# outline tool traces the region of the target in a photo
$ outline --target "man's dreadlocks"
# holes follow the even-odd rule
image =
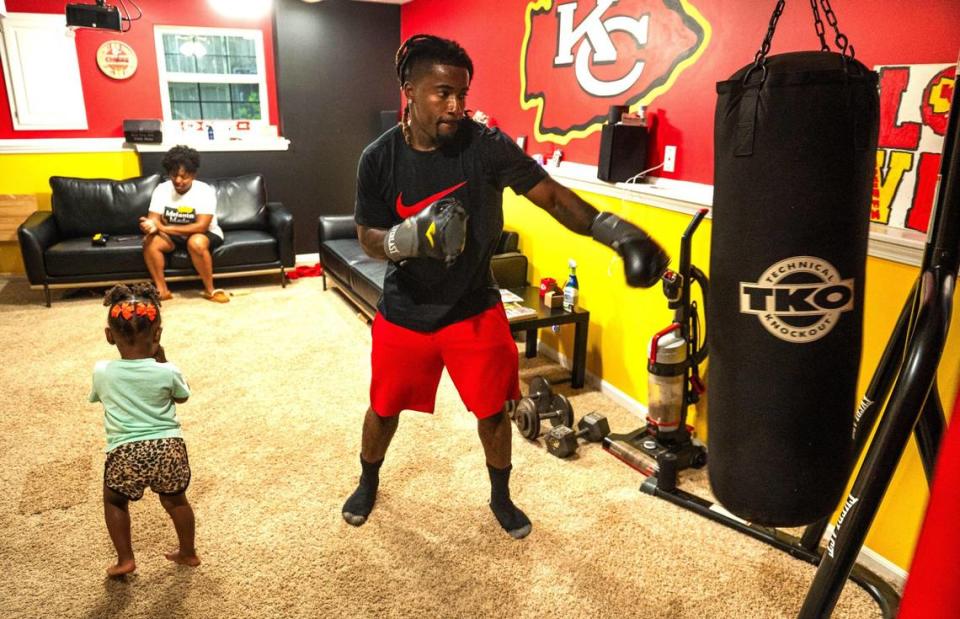
[[[472,80],[474,72],[472,61],[464,48],[454,41],[427,34],[416,34],[404,41],[396,53],[395,65],[398,78],[401,86],[415,77],[418,71],[424,67],[440,64],[464,68],[468,73],[468,77]],[[404,109],[403,116],[401,123],[404,136],[408,143],[411,139],[409,126],[409,101]]]

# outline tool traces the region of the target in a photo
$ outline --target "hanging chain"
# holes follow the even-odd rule
[[[839,29],[836,15],[831,7],[830,0],[809,0],[814,16],[816,32],[821,44],[821,51],[829,53],[830,49],[825,37],[826,31],[818,6],[818,2],[828,23],[835,33],[835,43],[845,65],[847,60],[853,60],[855,53],[854,47]],[[766,72],[766,57],[769,52],[778,22],[785,7],[785,0],[778,0],[770,20],[767,32],[760,48],[755,55],[753,66],[746,73],[743,80],[745,85],[753,72],[758,69],[762,69],[761,83],[765,80]]]
[[[813,11],[815,22],[815,27],[817,35],[821,43],[821,52],[829,52],[830,49],[825,39],[825,28],[820,16],[817,3],[817,0],[810,0],[810,4]]]
[[[836,34],[835,42],[839,51],[845,58],[854,59],[855,52],[852,44],[850,44],[846,36],[839,31],[837,18],[831,7],[829,0],[819,0],[828,23],[833,29]]]
[[[761,48],[756,52],[754,63],[755,68],[762,65],[768,52],[769,52],[771,44],[779,18],[782,14],[785,4],[785,0],[779,0],[771,17],[767,33],[764,39]]]

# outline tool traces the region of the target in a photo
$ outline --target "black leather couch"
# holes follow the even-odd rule
[[[371,318],[375,315],[378,302],[382,292],[383,281],[387,265],[386,261],[371,258],[365,254],[359,243],[354,219],[352,215],[320,216],[318,229],[319,257],[323,272],[323,289],[331,283],[341,290],[366,316]],[[497,249],[491,261],[491,267],[495,281],[502,288],[516,288],[526,286],[528,261],[526,256],[518,251],[518,233],[504,230],[501,235]]]
[[[162,180],[159,174],[122,180],[51,177],[52,211],[35,211],[18,229],[18,237],[28,279],[33,289],[43,289],[47,306],[51,303],[50,289],[109,285],[118,282],[150,279],[142,255],[142,237],[138,223],[140,217],[147,214],[153,190]],[[214,273],[216,277],[279,273],[282,285],[287,284],[284,270],[295,263],[292,215],[279,203],[267,203],[263,177],[257,173],[238,177],[202,180],[215,188],[218,200],[217,217],[224,234],[224,243],[213,252]],[[178,249],[167,255],[166,276],[171,281],[198,278],[186,250]],[[94,246],[91,239],[97,232],[111,235],[105,246]]]

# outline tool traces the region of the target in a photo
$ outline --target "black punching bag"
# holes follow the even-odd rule
[[[861,350],[864,278],[871,196],[877,144],[879,104],[877,75],[855,59],[844,36],[842,53],[824,51],[788,53],[766,57],[776,18],[756,61],[717,85],[718,99],[715,116],[715,179],[708,312],[710,364],[708,439],[710,484],[717,499],[731,512],[754,523],[770,526],[800,526],[821,519],[836,509],[853,464],[852,430]]]

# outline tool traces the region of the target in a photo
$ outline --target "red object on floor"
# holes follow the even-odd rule
[[[323,275],[322,266],[318,263],[314,265],[303,265],[297,266],[292,270],[286,272],[286,277],[291,280],[293,280],[305,277],[317,277]]]
[[[956,523],[960,517],[960,392],[940,450],[928,507],[902,599],[898,619],[956,619],[960,614],[960,540]]]

